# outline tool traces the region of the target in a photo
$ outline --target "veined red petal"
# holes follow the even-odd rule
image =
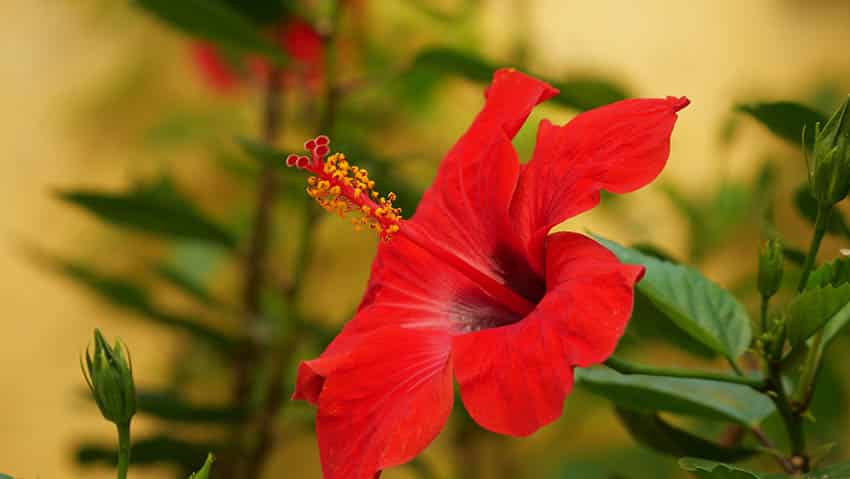
[[[538,272],[543,259],[542,244],[551,228],[567,219],[591,208],[599,202],[599,192],[603,189],[616,193],[626,193],[644,186],[656,177],[664,167],[669,154],[671,132],[677,117],[676,112],[688,105],[688,99],[668,97],[667,99],[637,99],[621,101],[580,114],[564,126],[556,126],[545,120],[540,123],[535,151],[532,160],[523,168],[511,206],[511,215],[519,228]]]
[[[643,272],[642,268],[622,264],[607,250],[588,238],[574,233],[555,233],[547,243],[547,293],[534,311],[517,323],[454,337],[452,342],[455,372],[464,404],[472,417],[482,426],[495,432],[517,436],[529,435],[560,416],[565,398],[573,384],[573,365],[584,366],[601,362],[611,354],[624,331],[632,309],[634,284]]]
[[[341,360],[327,378],[318,400],[317,434],[325,479],[373,479],[382,470],[411,460],[439,434],[448,418],[453,402],[449,337],[441,330],[412,330],[396,327],[386,327],[369,334],[362,345]]]
[[[485,288],[474,279],[459,270],[456,265],[442,260],[412,241],[406,234],[398,234],[391,242],[382,244],[375,260],[369,286],[357,314],[344,328],[319,358],[302,363],[299,368],[294,399],[301,399],[317,404],[326,379],[346,357],[365,347],[364,338],[378,330],[390,326],[404,328],[411,331],[426,330],[441,330],[448,334],[477,330],[519,320],[523,316],[504,305],[511,300],[499,295],[504,292],[497,287]],[[483,282],[488,278],[476,278]]]
[[[547,290],[558,291],[565,306],[560,317],[563,324],[559,331],[571,351],[571,364],[582,367],[604,362],[614,351],[625,330],[633,308],[634,286],[644,274],[644,267],[620,263],[614,254],[590,238],[576,233],[558,232],[546,237],[546,273]]]

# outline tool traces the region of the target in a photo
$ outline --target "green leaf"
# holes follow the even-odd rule
[[[120,193],[80,190],[71,190],[58,193],[61,199],[87,210],[105,222],[140,232],[174,238],[189,239],[217,244],[231,249],[236,246],[236,239],[230,232],[209,219],[192,204],[191,200],[178,191],[168,178],[162,178],[152,184],[140,185],[126,192]]]
[[[677,457],[697,454],[721,461],[735,461],[744,459],[755,454],[756,450],[737,447],[731,448],[724,447],[671,425],[660,418],[657,414],[639,412],[617,407],[615,411],[623,424],[636,441],[656,451]]]
[[[155,15],[161,20],[189,35],[206,39],[233,50],[252,52],[262,54],[282,64],[286,62],[286,57],[282,49],[263,36],[260,27],[222,0],[134,0],[135,4]]]
[[[220,444],[205,442],[194,442],[167,435],[159,435],[146,438],[135,439],[132,445],[131,464],[138,465],[165,464],[176,464],[188,470],[194,470],[198,464],[203,462],[210,452],[221,450]],[[117,451],[115,447],[109,444],[93,443],[83,443],[76,449],[76,459],[79,464],[86,465],[106,464],[111,465],[117,464]]]
[[[700,479],[764,479],[767,477],[735,466],[713,461],[688,457],[679,460],[679,464],[682,469],[692,472]]]
[[[793,299],[789,305],[789,312],[790,318],[787,325],[788,340],[792,347],[796,348],[828,323],[846,324],[850,317],[850,284],[844,284],[838,287],[828,286],[816,289],[808,289]]]
[[[742,104],[737,105],[736,110],[747,114],[754,118],[765,126],[776,135],[798,146],[802,146],[802,133],[805,125],[806,131],[806,141],[808,148],[811,148],[815,124],[819,122],[822,126],[828,119],[822,113],[800,104],[792,102],[762,102],[758,103]]]
[[[576,452],[565,459],[551,475],[543,476],[550,479],[654,479],[675,477],[679,471],[675,461],[671,461],[649,449],[640,447],[632,447],[627,449],[603,450],[596,448]]]
[[[733,361],[745,351],[749,345],[752,333],[749,319],[745,309],[732,295],[691,268],[657,259],[600,237],[594,236],[597,240],[610,250],[624,263],[644,265],[646,269],[645,277],[637,284],[636,291],[638,295],[643,295],[675,324],[705,346]]]
[[[840,258],[822,265],[812,272],[807,282],[807,289],[821,288],[829,285],[837,287],[850,282],[850,258]]]
[[[0,479],[15,479],[12,476],[1,473],[0,474]]]
[[[415,72],[428,71],[443,74],[456,75],[478,83],[487,84],[491,81],[493,74],[500,66],[473,53],[445,47],[430,47],[419,52],[410,67],[409,72]],[[573,77],[563,82],[543,79],[559,90],[560,94],[549,101],[553,103],[581,111],[594,108],[624,99],[630,96],[629,92],[621,86],[604,79],[590,76]]]
[[[238,11],[244,16],[252,19],[255,23],[263,25],[268,25],[280,22],[286,16],[290,13],[293,7],[291,0],[224,0],[230,7]]]
[[[632,314],[625,333],[617,348],[644,344],[650,340],[655,340],[665,342],[697,356],[707,358],[717,357],[717,353],[691,337],[659,310],[646,296],[638,294],[635,298]],[[652,251],[640,250],[645,253],[657,257]],[[640,248],[636,244],[634,248]]]
[[[576,380],[578,385],[613,402],[616,406],[641,412],[653,412],[662,411],[716,420],[726,420],[748,425],[754,425],[759,423],[774,411],[773,403],[767,398],[747,386],[706,380],[662,377],[641,375],[624,375],[606,368],[595,367],[587,369],[576,369]]]
[[[795,191],[793,197],[794,205],[800,215],[814,225],[818,207],[817,200],[812,196],[808,182],[804,182]],[[850,228],[840,211],[833,209],[827,227],[827,232],[850,238]]]
[[[218,304],[218,301],[210,294],[205,285],[200,283],[192,276],[172,265],[167,264],[163,264],[156,267],[156,273],[165,281],[200,303],[209,306]]]
[[[850,462],[845,462],[843,463],[837,464],[824,468],[818,470],[810,474],[811,479],[850,479]]]
[[[189,479],[209,479],[213,462],[214,462],[214,457],[212,453],[209,453],[201,469],[194,473],[190,475]]]
[[[236,340],[200,322],[195,318],[167,312],[154,305],[147,290],[129,279],[115,276],[104,275],[81,263],[56,258],[51,260],[51,266],[88,289],[95,294],[113,305],[138,314],[161,325],[185,332],[209,344],[216,349],[227,351],[231,351],[235,348]]]
[[[229,406],[204,406],[193,404],[169,392],[153,391],[137,391],[137,409],[139,413],[143,413],[157,418],[174,422],[187,423],[216,424],[231,424],[239,422],[244,416],[244,412],[240,409]]]

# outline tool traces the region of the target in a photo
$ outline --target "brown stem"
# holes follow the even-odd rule
[[[258,180],[258,193],[249,246],[245,263],[242,300],[244,310],[243,325],[248,340],[237,356],[235,366],[234,403],[243,406],[250,392],[250,370],[256,359],[256,344],[251,340],[253,336],[252,331],[261,313],[260,300],[264,283],[265,265],[267,256],[273,206],[278,186],[277,177],[271,165],[265,165]],[[266,88],[263,111],[263,127],[262,137],[265,142],[270,144],[274,143],[280,128],[280,93],[279,86],[282,72],[276,68],[271,71]]]
[[[292,330],[283,344],[278,345],[277,353],[272,360],[271,382],[268,386],[263,405],[256,422],[257,432],[256,442],[248,457],[242,477],[249,478],[259,477],[267,458],[275,443],[275,419],[283,408],[284,394],[283,379],[293,362],[296,349],[302,333],[299,321],[292,321]],[[284,292],[284,298],[289,309],[289,317],[299,314],[297,302],[302,290],[307,267],[313,252],[313,234],[318,217],[315,205],[311,203],[304,207],[304,222],[298,248],[292,282]],[[335,5],[328,31],[322,37],[326,65],[325,72],[325,102],[318,126],[318,134],[330,134],[336,115],[337,100],[339,93],[335,85],[335,67],[336,61],[335,38],[340,9]]]
[[[247,254],[245,260],[242,296],[242,327],[245,339],[234,357],[233,371],[234,377],[232,404],[240,408],[245,408],[249,397],[252,381],[252,372],[256,365],[259,346],[255,341],[253,332],[261,314],[261,294],[264,286],[265,266],[267,256],[274,202],[278,187],[276,174],[271,166],[267,165],[263,169],[258,179],[256,203]],[[281,128],[280,87],[282,72],[279,68],[272,68],[266,83],[262,114],[262,139],[267,143],[271,144],[275,142]],[[243,446],[245,430],[251,423],[237,425],[232,442],[232,450],[224,457],[218,469],[218,477],[235,479],[242,476],[238,472],[244,456]]]
[[[761,429],[757,427],[754,427],[750,430],[761,445],[766,448],[772,450],[776,450],[775,445]],[[794,473],[794,467],[789,459],[778,455],[774,455],[777,462],[783,469],[787,473]]]

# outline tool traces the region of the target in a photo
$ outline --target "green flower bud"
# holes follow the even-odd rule
[[[190,475],[189,479],[209,479],[211,472],[212,465],[214,461],[214,457],[212,454],[208,454],[204,464],[200,470]]]
[[[820,124],[815,124],[815,135],[812,159],[807,158],[809,170],[809,181],[813,195],[821,205],[832,206],[845,198],[850,190],[850,119],[848,113],[849,97],[821,130]]]
[[[767,298],[771,297],[778,291],[782,279],[784,266],[783,249],[780,241],[776,239],[770,239],[765,242],[759,254],[758,283],[758,289],[762,296]]]
[[[120,340],[116,340],[114,347],[110,347],[98,329],[94,330],[95,345],[93,355],[87,347],[85,358],[85,366],[83,372],[85,379],[104,418],[116,424],[128,424],[136,411],[136,396],[129,353],[126,347]]]

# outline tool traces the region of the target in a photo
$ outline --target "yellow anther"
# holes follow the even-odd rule
[[[392,204],[397,198],[396,193],[390,193],[384,198],[375,189],[375,182],[370,179],[366,169],[350,164],[343,154],[336,153],[323,158],[315,159],[308,167],[302,167],[315,175],[308,178],[306,192],[325,210],[343,217],[350,213],[356,213],[350,220],[357,230],[367,227],[378,232],[381,238],[386,241],[400,230],[401,210]]]

